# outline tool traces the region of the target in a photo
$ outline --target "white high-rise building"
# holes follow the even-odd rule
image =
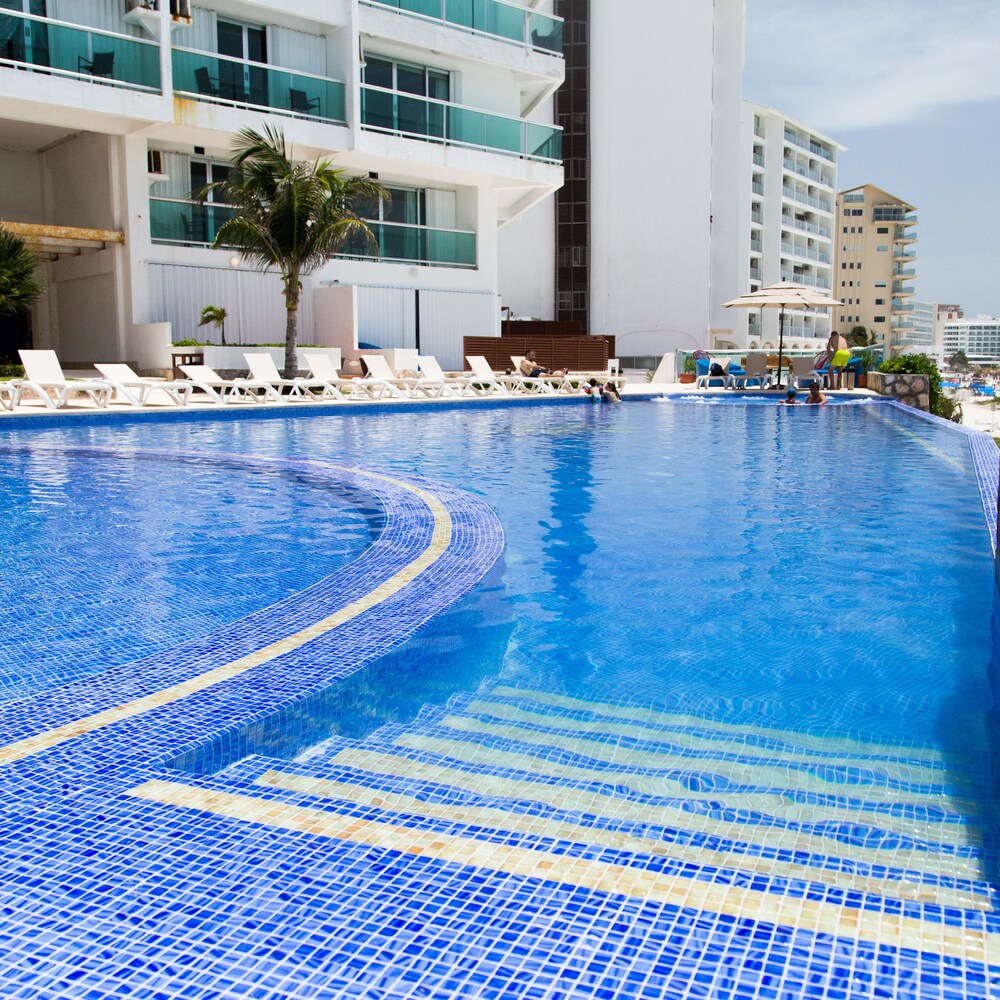
[[[747,197],[742,209],[747,223],[740,233],[739,284],[737,295],[782,281],[791,281],[833,294],[833,231],[837,176],[837,159],[842,147],[835,141],[773,109],[745,101],[741,132],[741,155],[749,173]],[[716,345],[725,339],[732,347],[777,349],[779,312],[771,309],[758,311],[728,310],[713,313]],[[827,343],[832,326],[829,308],[785,313],[784,342],[787,349],[820,349]]]
[[[209,248],[228,206],[192,203],[191,188],[225,176],[233,133],[269,125],[282,129],[297,160],[324,156],[351,173],[377,175],[394,197],[372,222],[382,246],[382,259],[344,255],[306,279],[300,314],[300,342],[371,341],[383,347],[419,347],[449,366],[462,366],[462,335],[499,332],[498,230],[556,191],[562,180],[559,129],[551,124],[550,97],[563,81],[562,24],[546,0],[522,6],[496,0],[461,5],[443,0],[206,0],[189,8],[187,0],[11,0],[0,17],[0,216],[46,255],[49,289],[27,325],[8,320],[0,329],[0,355],[27,343],[56,349],[66,364],[126,360],[148,369],[168,367],[170,341],[212,333],[196,326],[201,308],[209,303],[228,309],[227,340],[246,343],[281,342],[285,325],[279,277],[250,270],[230,250]]]
[[[501,232],[501,296],[515,314],[578,322],[585,333],[615,335],[618,356],[646,363],[672,350],[707,347],[717,303],[741,293],[738,242],[749,225],[749,172],[740,161],[745,0],[689,3],[681,0],[630,0],[626,8],[611,0],[561,0],[554,9],[566,17],[567,84],[555,100],[556,121],[564,128],[566,183],[553,200],[529,211]]]
[[[943,322],[943,357],[948,360],[959,351],[963,352],[971,364],[992,365],[1000,364],[1000,318],[982,315],[972,318],[953,319]]]

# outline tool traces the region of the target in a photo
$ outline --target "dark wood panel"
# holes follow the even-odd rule
[[[463,337],[463,355],[483,355],[495,371],[506,371],[512,367],[511,355],[523,355],[529,347],[535,351],[537,360],[541,366],[554,370],[563,369],[574,371],[606,371],[609,357],[613,357],[614,338],[601,336],[567,337],[517,337],[512,335],[499,338],[491,337]]]

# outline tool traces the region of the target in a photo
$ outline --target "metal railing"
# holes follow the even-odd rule
[[[361,121],[364,128],[428,141],[494,151],[523,158],[556,163],[560,161],[562,130],[557,126],[534,122],[424,97],[367,85],[361,85]]]
[[[161,92],[159,46],[155,41],[139,38],[0,8],[0,63],[12,64],[51,75],[71,77],[100,85],[156,92]]]
[[[472,32],[506,40],[562,56],[563,30],[563,18],[539,12],[502,0],[362,0],[368,6],[383,7],[462,28]]]
[[[236,214],[236,209],[231,206],[212,202],[198,203],[185,199],[149,197],[150,221],[150,235],[153,242],[191,246],[212,246],[219,228]]]
[[[174,47],[171,51],[175,93],[201,101],[264,109],[275,113],[341,124],[345,122],[345,83],[333,79],[274,66],[202,51]]]

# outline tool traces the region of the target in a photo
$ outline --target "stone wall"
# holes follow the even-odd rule
[[[930,410],[930,385],[928,376],[919,374],[898,374],[878,372],[868,372],[868,389],[882,395],[893,397],[906,404],[927,412]]]

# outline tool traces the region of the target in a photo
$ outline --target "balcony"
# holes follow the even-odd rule
[[[752,157],[753,163],[756,165],[763,167],[765,164],[764,156],[762,154],[754,153]]]
[[[781,252],[785,254],[813,260],[827,264],[831,263],[829,254],[809,248],[798,247],[792,244],[781,242]]]
[[[754,253],[762,253],[762,241],[755,239],[751,239],[750,244],[750,251]]]
[[[250,61],[240,60],[218,54],[175,47],[172,51],[174,90],[178,95],[200,101],[264,110],[268,112],[337,124],[345,123],[345,84],[341,81]]]
[[[790,281],[799,284],[826,289],[830,289],[830,283],[827,279],[821,278],[815,275],[806,275],[793,272],[783,271],[779,273],[782,281]]]
[[[897,226],[894,232],[893,239],[895,243],[909,243],[916,242],[918,239],[916,233],[907,231],[907,230],[901,227]]]
[[[806,194],[797,192],[794,189],[782,186],[782,194],[787,198],[798,203],[805,204],[828,214],[832,214],[832,208],[826,203],[821,200]]]
[[[82,80],[100,85],[154,92],[161,92],[159,46],[154,41],[3,9],[0,19],[0,59],[5,64],[43,73],[48,76],[60,76]]]
[[[151,238],[154,243],[190,246],[211,246],[220,227],[235,215],[236,210],[228,205],[208,203],[201,204],[182,199],[150,197],[149,201]]]
[[[831,180],[819,172],[807,168],[797,164],[792,159],[784,158],[783,165],[786,170],[803,177],[824,185],[832,189],[833,185]]]
[[[897,267],[893,269],[893,277],[897,279],[909,278],[915,276],[915,268],[903,268]]]
[[[368,6],[391,9],[422,18],[452,25],[471,32],[505,40],[561,56],[563,37],[563,21],[559,17],[534,11],[503,0],[361,0]]]
[[[373,253],[362,243],[346,247],[338,256],[361,258],[390,262],[464,268],[475,268],[477,264],[477,244],[474,232],[395,223],[369,221],[369,225],[378,242],[381,254]],[[201,204],[182,199],[150,197],[150,228],[152,242],[159,244],[210,247],[223,223],[235,215],[236,210],[228,205],[208,203]]]
[[[377,239],[381,251],[381,255],[374,254],[360,243],[344,248],[338,256],[377,259],[383,261],[446,267],[473,268],[477,266],[476,233],[469,231],[438,229],[417,225],[368,221],[369,226]]]
[[[893,295],[909,296],[915,294],[915,287],[911,285],[905,285],[901,282],[893,281]]]
[[[531,160],[560,163],[562,130],[556,126],[543,124],[368,85],[361,85],[361,122],[364,129],[398,135],[419,140],[491,151]]]
[[[914,260],[917,258],[917,252],[912,250],[905,250],[898,246],[894,248],[893,255],[893,260],[906,262]]]
[[[814,234],[826,238],[830,238],[831,233],[828,228],[807,221],[785,216],[782,219],[782,225],[786,227]]]
[[[904,225],[913,225],[918,223],[918,217],[916,213],[907,214],[907,210],[901,207],[893,206],[875,206],[873,209],[873,222],[893,222]]]
[[[760,195],[764,195],[764,188],[762,183],[755,181],[753,181],[751,186],[753,193]]]
[[[807,150],[814,155],[819,156],[831,162],[834,160],[834,154],[818,144],[805,140],[786,130],[784,133],[784,140],[800,148]]]

